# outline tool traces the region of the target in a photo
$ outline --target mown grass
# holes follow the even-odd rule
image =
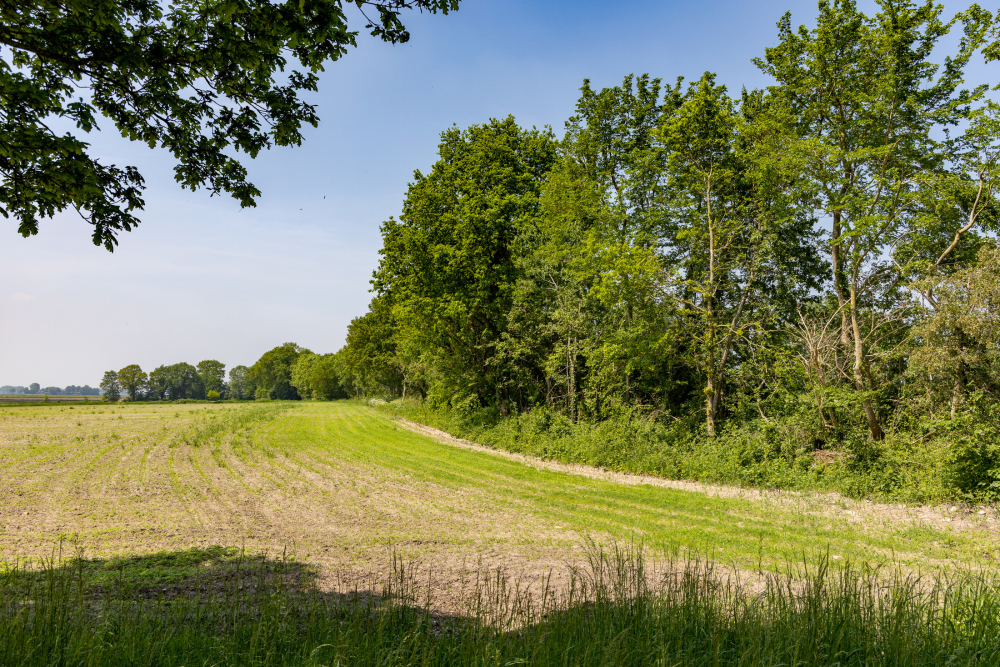
[[[1000,595],[995,571],[998,537],[985,520],[958,529],[933,517],[847,515],[863,506],[806,495],[715,495],[642,484],[629,485],[531,466],[488,453],[463,449],[406,430],[390,418],[356,402],[227,406],[142,406],[0,410],[0,491],[13,502],[0,507],[0,544],[6,565],[0,565],[0,665],[743,665],[1000,665]],[[331,581],[328,561],[262,556],[268,541],[251,542],[252,559],[237,547],[248,537],[244,516],[302,535],[299,554],[322,547],[392,550],[399,557],[378,576]],[[475,584],[439,604],[427,577],[457,552],[523,556],[543,547],[570,567],[569,578],[538,581],[538,568],[510,571],[468,562]],[[33,514],[48,502],[48,522],[83,515],[93,535],[116,534],[112,555],[28,561],[19,538],[45,524]],[[191,546],[191,535],[212,537],[225,546]],[[644,551],[595,545],[644,543]],[[75,544],[91,553],[85,538]]]
[[[776,574],[749,585],[717,573],[704,561],[676,561],[659,577],[649,575],[640,549],[591,550],[588,566],[576,571],[568,590],[547,590],[533,598],[501,572],[483,572],[464,600],[463,612],[447,615],[433,614],[407,566],[397,561],[392,576],[377,588],[358,588],[346,594],[323,593],[289,561],[229,559],[231,567],[215,577],[222,585],[206,586],[206,571],[219,564],[218,555],[197,552],[159,556],[175,569],[187,563],[187,581],[172,579],[162,594],[111,580],[98,591],[88,585],[95,564],[78,561],[37,569],[9,568],[0,574],[0,664],[22,667],[60,665],[83,667],[205,665],[261,666],[296,665],[503,665],[670,665],[754,667],[991,665],[1000,663],[1000,595],[995,581],[983,575],[964,575],[941,581],[851,566],[833,572],[824,558],[810,564],[804,578]],[[110,569],[127,570],[137,564],[119,563]],[[188,595],[171,595],[178,587]]]
[[[695,554],[744,567],[777,567],[784,563],[829,552],[835,560],[876,563],[891,561],[917,567],[930,567],[948,563],[989,566],[1000,558],[996,535],[984,525],[982,531],[958,531],[942,520],[939,525],[901,521],[899,516],[877,516],[861,522],[853,512],[827,500],[806,495],[769,499],[750,494],[725,497],[648,485],[626,485],[528,466],[505,458],[454,447],[408,431],[367,407],[347,402],[335,404],[308,404],[279,418],[267,428],[269,441],[276,450],[296,454],[310,451],[406,474],[416,482],[434,484],[437,498],[452,498],[465,493],[500,507],[516,509],[552,525],[567,528],[580,535],[602,535],[617,539],[638,539],[659,552],[671,556]]]
[[[697,555],[745,569],[770,568],[829,551],[832,563],[894,561],[912,568],[993,567],[1000,556],[1000,542],[993,515],[971,514],[959,528],[941,508],[868,512],[866,504],[812,495],[742,493],[715,495],[643,484],[627,485],[529,466],[497,456],[458,448],[409,431],[374,409],[355,403],[271,403],[243,405],[144,405],[0,409],[0,495],[0,558],[46,555],[60,537],[70,537],[90,555],[131,554],[217,544],[259,551],[293,544],[300,555],[329,556],[326,565],[384,562],[386,549],[396,549],[408,557],[471,559],[486,549],[497,558],[571,558],[583,538],[639,540],[665,557]]]
[[[994,503],[1000,497],[996,477],[1000,464],[995,443],[1000,435],[997,426],[999,413],[964,413],[955,418],[925,423],[915,430],[894,429],[880,442],[872,442],[863,427],[822,442],[800,414],[726,425],[714,439],[706,436],[696,414],[667,424],[639,413],[626,413],[595,422],[574,422],[558,411],[541,408],[503,418],[494,408],[464,411],[412,401],[395,401],[377,406],[385,414],[402,416],[497,449],[631,473],[649,474],[661,477],[758,488],[842,493],[849,497],[918,504],[935,502]]]

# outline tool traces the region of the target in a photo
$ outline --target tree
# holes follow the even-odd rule
[[[286,343],[265,353],[248,371],[248,378],[254,384],[256,398],[284,400],[300,400],[299,394],[291,384],[291,376],[292,368],[300,354],[310,352],[294,343]]]
[[[303,352],[298,358],[292,368],[290,383],[297,391],[300,396],[317,400],[330,400],[338,398],[346,398],[351,395],[343,386],[339,355],[332,354],[320,355],[309,352]]]
[[[122,388],[128,392],[130,400],[134,401],[139,400],[147,387],[148,381],[148,376],[138,365],[132,364],[121,369],[118,373],[119,382]]]
[[[252,399],[254,396],[254,386],[249,376],[250,369],[242,364],[231,369],[229,374],[230,378],[229,383],[229,394],[233,399],[240,400]]]
[[[383,243],[382,256],[372,284],[380,295],[390,295],[397,326],[422,332],[444,370],[439,384],[444,395],[486,404],[502,389],[504,371],[493,363],[496,345],[501,339],[517,275],[512,247],[526,217],[537,210],[540,187],[555,158],[555,147],[550,131],[524,130],[510,117],[461,130],[454,128],[442,133],[438,159],[427,176],[415,171],[399,220],[390,219],[382,225]]]
[[[115,402],[119,401],[121,388],[119,382],[118,374],[114,371],[106,371],[99,386],[104,391],[104,399],[109,402]]]
[[[345,368],[350,376],[356,391],[386,395],[400,395],[403,388],[404,375],[397,354],[396,343],[399,330],[389,299],[384,295],[372,300],[368,313],[351,321],[348,326],[345,346],[342,355]]]
[[[956,54],[941,68],[929,61],[937,42],[949,32],[952,23],[941,20],[942,7],[929,2],[879,0],[881,12],[872,18],[859,11],[853,0],[821,2],[816,28],[793,31],[789,13],[779,23],[779,43],[754,62],[780,84],[769,89],[777,101],[774,108],[786,114],[793,134],[779,151],[790,179],[795,179],[808,203],[825,216],[829,226],[829,249],[834,291],[841,317],[840,342],[844,355],[839,357],[840,369],[859,395],[871,438],[880,440],[884,434],[878,394],[881,385],[871,365],[882,332],[899,321],[902,295],[892,278],[894,267],[884,256],[908,230],[914,214],[919,208],[919,180],[927,174],[941,171],[947,163],[934,134],[959,122],[972,95],[960,90],[962,70],[981,43],[989,16],[976,11],[966,15],[966,33]],[[845,356],[853,362],[847,370]]]
[[[663,124],[662,139],[667,158],[668,183],[661,196],[666,220],[662,240],[668,298],[676,303],[674,318],[677,323],[675,334],[690,343],[684,346],[688,358],[702,376],[707,432],[715,436],[726,377],[743,341],[764,338],[769,311],[782,310],[820,285],[813,246],[812,218],[792,203],[766,167],[759,144],[771,148],[769,126],[754,123],[764,101],[759,94],[746,93],[739,108],[711,74],[705,74],[688,92],[682,105]]]
[[[40,388],[40,384],[38,383],[31,383],[29,386],[29,392],[27,393],[35,394],[39,392]]]
[[[563,350],[551,352],[546,364],[550,380],[563,367],[571,413],[579,390],[590,415],[607,414],[630,404],[659,404],[665,411],[677,396],[678,378],[690,375],[690,369],[678,373],[678,354],[670,348],[667,325],[671,318],[658,294],[661,259],[657,254],[665,222],[661,193],[666,185],[666,154],[660,138],[660,128],[684,100],[680,78],[675,85],[662,86],[661,79],[629,75],[617,86],[595,91],[585,79],[574,115],[566,122],[566,134],[560,146],[563,161],[575,171],[560,194],[560,184],[550,180],[547,194],[556,206],[544,214],[543,235],[547,238],[538,251],[548,256],[550,279],[547,289],[555,299],[550,330],[558,333]],[[580,339],[581,323],[587,322],[586,338]],[[553,174],[558,180],[570,175],[565,170]],[[592,191],[600,201],[588,202]]]
[[[910,356],[910,373],[918,378],[925,394],[950,405],[950,417],[954,420],[960,401],[971,392],[982,391],[995,401],[1000,400],[1000,246],[988,243],[978,252],[978,262],[943,277],[934,276],[924,279],[924,289],[936,293],[935,306],[915,329],[916,344]],[[927,406],[933,416],[934,404]]]
[[[22,236],[37,234],[39,218],[73,207],[93,226],[92,242],[113,251],[119,231],[129,231],[140,222],[133,212],[143,208],[143,178],[135,167],[110,166],[91,156],[80,134],[97,130],[99,117],[108,118],[125,138],[168,150],[176,160],[175,179],[186,189],[208,188],[212,194],[229,193],[246,208],[261,194],[247,179],[246,169],[232,154],[243,151],[253,159],[263,148],[301,144],[303,124],[318,125],[316,106],[300,100],[300,94],[315,91],[324,62],[339,60],[356,41],[356,32],[350,31],[341,0],[238,0],[226,1],[177,0],[167,5],[156,0],[0,0],[0,44],[10,51],[0,61],[0,146],[0,214],[17,219]],[[378,14],[366,26],[376,36],[391,43],[406,42],[410,37],[400,20],[401,10],[413,8],[442,13],[457,9],[459,0],[362,0],[355,3]],[[50,121],[60,117],[78,129],[59,135]],[[285,74],[290,58],[298,67]]]
[[[168,366],[162,365],[149,373],[149,384],[151,393],[155,394],[160,400],[177,400],[185,398],[201,399],[205,397],[205,388],[200,376],[194,366],[183,362]]]
[[[225,364],[215,360],[205,360],[197,363],[197,371],[201,379],[206,391],[214,391],[220,394],[223,392],[225,375]]]

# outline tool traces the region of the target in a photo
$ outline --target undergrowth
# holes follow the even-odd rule
[[[922,423],[919,428],[896,430],[880,442],[873,442],[860,430],[847,432],[837,446],[820,448],[795,417],[754,420],[722,431],[718,437],[708,438],[687,422],[664,423],[648,416],[625,414],[597,422],[573,422],[561,412],[541,408],[504,418],[491,409],[464,411],[400,400],[374,407],[392,416],[400,416],[497,449],[624,472],[742,486],[803,490],[836,491],[851,497],[869,497],[910,502],[956,501],[973,503],[1000,500],[1000,426],[983,415],[962,414],[955,418]]]

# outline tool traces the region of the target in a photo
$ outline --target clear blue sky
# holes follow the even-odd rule
[[[360,34],[359,45],[341,61],[329,64],[315,99],[322,121],[300,148],[271,150],[248,164],[252,179],[264,193],[256,209],[240,209],[235,200],[182,191],[174,182],[169,155],[121,140],[109,122],[91,141],[104,162],[137,165],[147,179],[146,207],[140,228],[124,235],[114,255],[89,243],[89,227],[72,213],[42,222],[40,235],[22,240],[13,221],[0,221],[0,384],[97,384],[103,372],[137,362],[147,371],[159,365],[215,358],[228,365],[251,364],[267,349],[291,340],[318,352],[335,352],[343,343],[348,322],[366,310],[370,275],[377,264],[380,222],[398,213],[412,171],[433,164],[439,132],[454,124],[464,126],[511,114],[524,126],[551,125],[560,137],[584,77],[598,87],[618,84],[627,73],[647,73],[671,81],[679,74],[690,80],[711,69],[733,92],[769,83],[749,61],[776,42],[776,21],[789,9],[796,23],[812,23],[815,1],[786,0],[782,2],[594,0],[463,0],[460,11],[449,16],[405,15],[413,39],[407,45],[391,46]],[[950,12],[962,10],[968,3],[947,2]]]

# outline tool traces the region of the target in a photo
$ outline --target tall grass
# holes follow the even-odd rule
[[[738,578],[715,571],[710,563],[693,560],[671,564],[661,576],[649,573],[641,553],[630,549],[594,550],[588,567],[574,571],[568,587],[531,593],[500,572],[484,573],[453,615],[429,611],[412,570],[397,562],[392,578],[377,587],[340,595],[318,591],[295,563],[239,559],[209,576],[198,574],[164,588],[106,581],[96,588],[88,583],[86,565],[50,563],[44,568],[9,567],[0,577],[0,663],[19,666],[216,665],[619,665],[845,666],[1000,665],[1000,600],[995,579],[973,573],[945,580],[852,567],[831,570],[823,559],[801,572],[740,582]]]

